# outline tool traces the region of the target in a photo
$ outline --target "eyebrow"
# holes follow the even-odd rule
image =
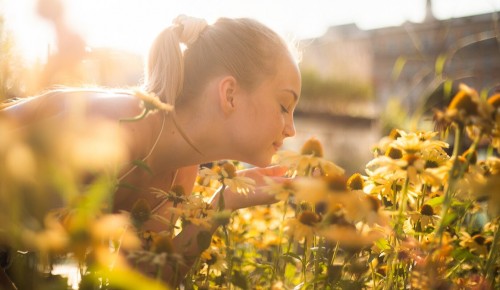
[[[282,90],[288,92],[292,94],[294,98],[295,103],[298,99],[299,98],[297,93],[291,89],[284,89]]]

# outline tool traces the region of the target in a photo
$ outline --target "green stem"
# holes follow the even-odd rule
[[[495,289],[495,282],[494,267],[493,267],[496,261],[497,257],[498,248],[497,247],[500,241],[500,218],[497,218],[496,222],[497,226],[495,233],[494,239],[492,245],[491,243],[490,251],[488,255],[485,271],[486,280],[492,279],[491,280],[491,289]]]
[[[407,199],[409,184],[409,178],[407,175],[405,182],[402,192],[401,196],[401,200],[399,206],[399,211],[397,220],[395,228],[396,237],[399,238],[403,238],[403,226],[404,224],[406,207]],[[395,241],[397,240],[396,238]]]
[[[284,260],[283,271],[280,271],[279,264],[280,257],[282,256],[282,238],[284,230],[284,227],[283,227],[286,216],[288,205],[288,198],[284,203],[284,207],[283,211],[282,220],[280,227],[279,233],[278,248],[276,252],[275,259],[273,276],[272,277],[272,282],[276,278],[276,274],[279,270],[280,273],[278,273],[284,281],[284,274],[286,267],[287,262],[285,258]]]
[[[330,264],[333,265],[334,265],[334,262],[338,252],[339,246],[339,242],[336,242],[336,244],[332,258]]]
[[[450,169],[448,185],[445,192],[441,214],[441,220],[438,228],[436,233],[439,238],[439,243],[441,246],[444,230],[446,226],[448,212],[452,202],[453,195],[455,192],[455,186],[457,182],[464,174],[469,165],[472,153],[467,155],[464,164],[461,164],[459,158],[459,147],[461,147],[461,141],[463,132],[463,128],[460,126],[456,126],[455,135],[455,140],[453,153],[452,157],[454,161],[451,169]],[[480,132],[473,142],[470,148],[470,152],[475,152],[482,135],[482,132]]]
[[[317,280],[319,269],[319,259],[322,255],[321,254],[321,241],[316,240],[317,237],[314,237],[314,241],[316,250],[314,254],[314,278],[313,289],[316,289],[317,285]]]
[[[308,249],[307,244],[308,246],[308,242],[307,238],[305,238],[304,245],[304,251],[302,264],[303,272],[302,270],[303,277],[303,281],[305,285],[306,280],[307,264],[307,255]]]
[[[461,137],[463,129],[459,124],[455,128],[455,136],[454,147],[452,157],[454,161],[449,173],[449,179],[447,187],[445,191],[442,210],[441,211],[441,218],[440,223],[436,232],[436,233],[439,238],[439,244],[442,245],[442,239],[445,226],[444,222],[446,221],[446,217],[450,206],[451,205],[452,193],[454,191],[455,183],[458,174],[457,171],[460,165],[458,157],[459,153],[459,148],[461,145]]]
[[[150,110],[145,108],[140,114],[134,117],[129,118],[125,118],[118,120],[121,122],[131,122],[138,121],[145,118],[149,112]]]

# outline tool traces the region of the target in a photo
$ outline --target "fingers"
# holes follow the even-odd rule
[[[263,176],[281,176],[285,175],[285,174],[288,169],[286,166],[276,165],[272,166],[262,168],[258,167],[243,170],[239,171],[239,175],[244,176],[252,177]]]
[[[285,174],[288,169],[287,167],[279,165],[276,165],[272,166],[264,168],[261,169],[261,174],[268,176],[281,176],[285,175]]]

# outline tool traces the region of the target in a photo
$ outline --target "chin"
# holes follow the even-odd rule
[[[265,156],[267,157],[259,158],[260,159],[254,158],[250,160],[246,161],[245,162],[255,166],[258,167],[262,167],[260,168],[266,167],[270,165],[272,160],[272,156],[269,157]]]

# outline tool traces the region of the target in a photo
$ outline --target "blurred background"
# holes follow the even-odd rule
[[[220,17],[250,17],[259,20],[296,44],[301,54],[301,69],[303,76],[303,89],[300,103],[295,114],[297,135],[286,142],[284,148],[298,151],[307,138],[316,137],[323,143],[326,157],[346,169],[347,173],[364,172],[365,163],[372,159],[371,146],[393,128],[408,129],[432,129],[432,110],[446,105],[460,83],[466,83],[487,97],[500,89],[500,25],[499,18],[500,0],[350,0],[269,1],[211,0],[0,0],[0,101],[12,98],[34,95],[55,85],[116,87],[121,88],[140,85],[143,75],[143,62],[152,39],[180,13],[204,18],[211,23]]]

